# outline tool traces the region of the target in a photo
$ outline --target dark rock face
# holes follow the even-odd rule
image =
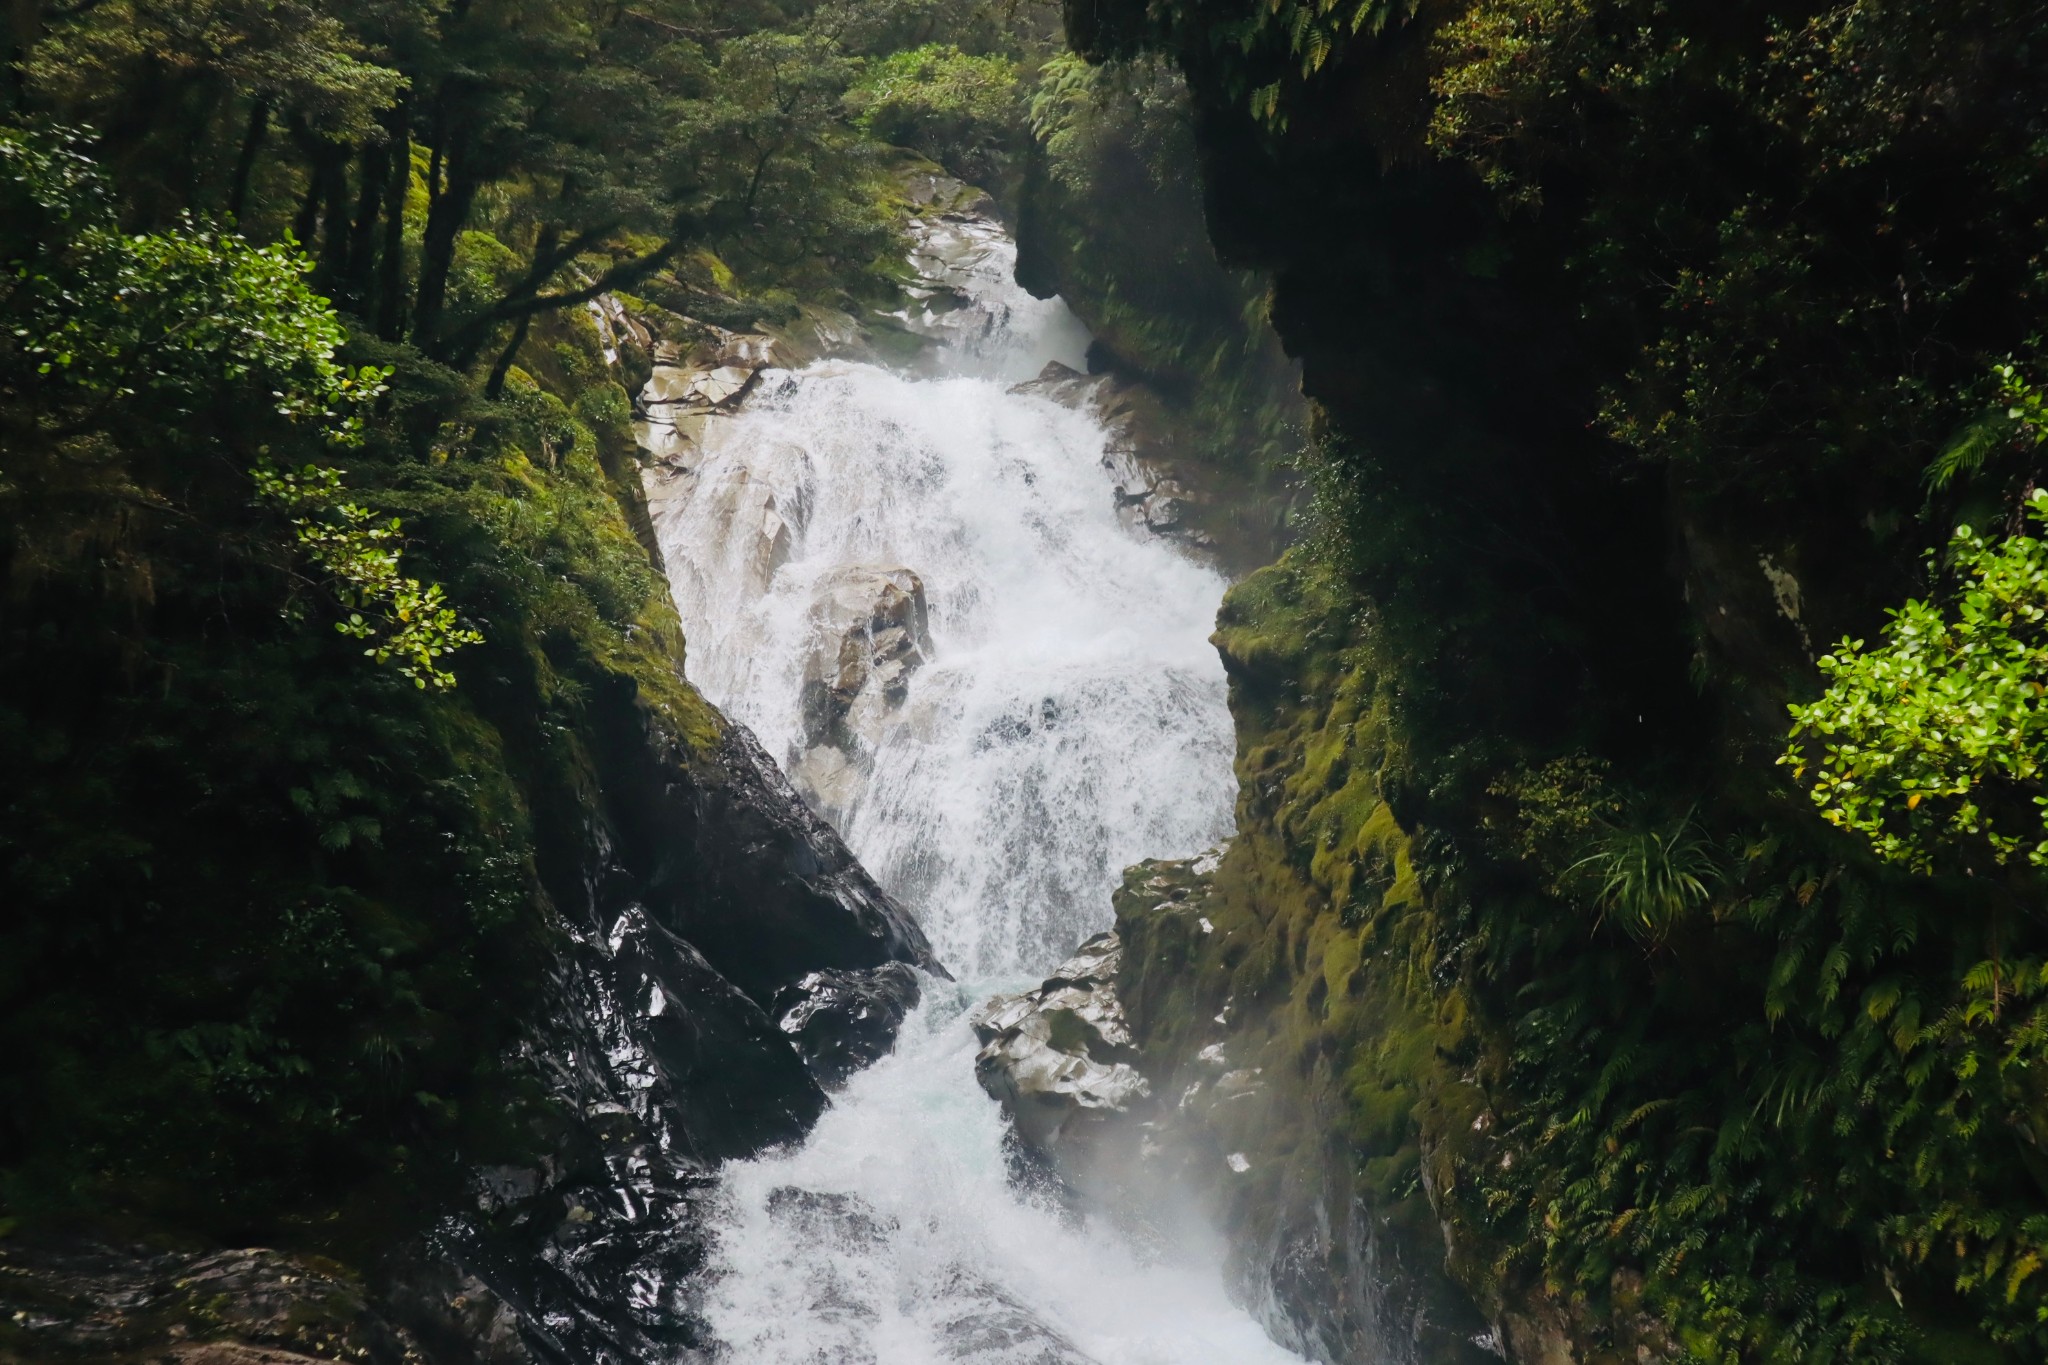
[[[687,754],[652,725],[640,743],[619,743],[616,768],[572,885],[584,891],[583,911],[566,925],[551,1011],[525,1045],[563,1123],[539,1165],[478,1172],[474,1208],[447,1217],[417,1265],[395,1277],[394,1296],[441,1305],[453,1300],[433,1287],[452,1270],[475,1281],[516,1323],[525,1348],[540,1360],[611,1363],[689,1359],[712,1344],[691,1300],[690,1278],[706,1259],[697,1213],[716,1162],[800,1138],[825,1105],[821,1077],[837,1078],[884,1052],[917,993],[913,964],[941,972],[916,924],[862,870],[836,834],[812,813],[744,728],[728,726],[712,754]],[[786,990],[809,1003],[822,1069],[796,1030],[776,1026],[767,1009]],[[811,979],[841,983],[828,999],[800,985]]]
[[[713,1346],[688,1287],[706,1258],[698,1210],[718,1161],[800,1138],[825,1105],[824,1088],[885,1051],[919,991],[915,966],[942,973],[917,925],[867,876],[835,833],[811,812],[745,730],[731,725],[689,743],[625,684],[597,689],[586,712],[591,787],[562,795],[546,826],[582,830],[582,839],[541,844],[538,872],[551,902],[548,985],[514,1061],[542,1093],[526,1116],[535,1133],[523,1162],[476,1169],[466,1198],[417,1242],[376,1252],[360,1277],[335,1265],[265,1250],[174,1257],[84,1242],[0,1250],[0,1360],[151,1358],[196,1365],[289,1365],[305,1359],[505,1365],[637,1365],[700,1359]]]
[[[654,888],[670,894],[677,918],[673,927],[703,952],[718,971],[758,1002],[771,1003],[778,990],[821,968],[871,968],[896,960],[944,975],[918,925],[878,887],[827,823],[810,809],[748,731],[735,725],[728,731],[716,757],[716,775],[691,794],[689,810],[668,812],[691,838],[658,871]]]
[[[603,938],[577,932],[557,974],[557,1015],[531,1056],[567,1119],[555,1152],[535,1168],[499,1167],[478,1172],[474,1206],[443,1221],[421,1263],[398,1277],[399,1293],[422,1305],[421,1317],[458,1297],[498,1303],[536,1358],[569,1362],[624,1362],[677,1358],[709,1344],[685,1287],[706,1256],[695,1205],[708,1189],[715,1161],[799,1137],[823,1106],[823,1093],[762,1009],[716,972],[692,946],[652,921],[644,906],[626,906]],[[452,1296],[435,1288],[451,1268],[482,1287]]]
[[[788,1035],[819,1084],[829,1089],[838,1087],[856,1071],[874,1062],[889,1049],[904,1018],[919,1002],[921,990],[916,972],[904,963],[889,963],[863,971],[817,971],[778,993],[773,1011],[782,1032]]]
[[[361,1284],[336,1270],[263,1249],[174,1254],[88,1242],[68,1246],[0,1244],[0,1361],[48,1354],[81,1361],[144,1358],[186,1365],[285,1365],[317,1359],[345,1358],[378,1365],[437,1358],[421,1339],[375,1307]],[[461,1358],[488,1361],[524,1359],[508,1320],[496,1314],[475,1324],[474,1353]]]
[[[586,1115],[618,1111],[644,1129],[661,1150],[706,1163],[800,1136],[822,1107],[822,1096],[763,1009],[716,972],[693,946],[651,920],[643,906],[627,905],[601,942],[579,937],[562,982],[565,1032],[535,1062],[553,1075],[557,1091]]]

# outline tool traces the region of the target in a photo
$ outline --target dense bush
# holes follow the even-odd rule
[[[716,720],[680,679],[682,640],[646,543],[628,424],[631,356],[615,367],[584,305],[606,290],[682,341],[701,335],[680,309],[745,326],[804,296],[854,307],[890,297],[897,245],[886,150],[848,119],[843,100],[863,61],[844,10],[797,5],[434,3],[107,3],[13,10],[0,163],[0,859],[0,1235],[22,1219],[368,1248],[432,1215],[470,1164],[530,1156],[543,1108],[515,1045],[543,1007],[550,948],[579,896],[606,711],[641,699],[689,746],[716,742]]]
[[[2048,1351],[2048,1151],[2044,1128],[2041,887],[2019,852],[2001,869],[1983,834],[2036,840],[2030,752],[2037,690],[2025,509],[2043,469],[2034,444],[2016,441],[2002,364],[2031,372],[2043,297],[2047,32],[2039,5],[1990,0],[1941,11],[1889,0],[1693,7],[1614,0],[1339,5],[1185,0],[1069,7],[1070,33],[1097,58],[1163,48],[1182,64],[1200,106],[1212,225],[1227,251],[1275,271],[1274,317],[1322,404],[1316,458],[1322,561],[1346,575],[1394,743],[1370,758],[1427,890],[1435,993],[1480,1028],[1469,1064],[1499,1113],[1502,1147],[1435,1188],[1483,1253],[1460,1263],[1492,1302],[1550,1303],[1602,1350],[1647,1303],[1694,1359],[2021,1360]],[[1819,775],[1828,809],[1929,855],[1933,876],[1897,865],[1819,819],[1800,784]],[[1829,655],[1836,691],[1806,710],[1808,769],[1783,765],[1788,705],[1824,691],[1812,640],[1873,640]],[[1973,528],[1933,593],[1878,633],[1960,521]],[[2001,738],[1953,744],[1947,700],[2004,716]],[[1890,685],[1924,638],[1925,688]]]

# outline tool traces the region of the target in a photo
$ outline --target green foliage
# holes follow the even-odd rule
[[[1811,799],[1832,823],[1866,837],[1881,857],[1926,873],[1986,853],[1998,864],[2018,858],[2048,867],[2048,794],[2042,780],[2048,748],[2048,542],[2027,534],[1992,541],[1963,525],[1956,531],[1948,559],[1960,582],[1948,605],[1913,599],[1895,611],[1875,648],[1847,638],[1818,662],[1830,685],[1821,698],[1793,706],[1793,740],[1780,760],[1802,775],[1811,767]],[[2036,491],[2025,510],[2033,523],[2048,524],[2048,491]]]
[[[604,472],[627,467],[629,405],[610,377],[593,332],[538,324],[532,342],[580,377],[565,401],[518,374],[501,402],[404,345],[369,341],[320,297],[289,241],[263,246],[192,220],[142,234],[116,228],[129,195],[76,135],[13,129],[0,133],[9,330],[0,337],[0,575],[8,605],[0,639],[0,1024],[0,1208],[18,1220],[130,1217],[214,1236],[383,1245],[441,1207],[467,1163],[524,1156],[546,1115],[511,1046],[541,1000],[545,942],[589,824],[599,704],[639,708],[688,746],[715,743],[720,723],[680,678],[680,641],[665,590],[626,519],[634,489]],[[448,651],[461,647],[467,686],[451,690]]]
[[[2011,451],[2024,452],[2048,443],[2048,397],[2025,377],[2019,366],[2009,360],[1994,367],[2002,407],[1971,421],[1929,466],[1924,479],[1931,492],[1939,493],[1980,474],[1997,455]]]
[[[1707,902],[1716,872],[1715,858],[1703,832],[1689,813],[1666,825],[1640,819],[1626,824],[1602,823],[1592,837],[1592,849],[1567,870],[1567,878],[1580,873],[1592,887],[1592,898],[1604,917],[1612,917],[1633,937],[1661,940],[1680,922]]]
[[[665,586],[633,528],[640,509],[626,392],[645,350],[608,362],[582,305],[614,291],[674,340],[694,340],[680,314],[737,328],[790,312],[792,295],[856,309],[889,299],[898,272],[892,156],[849,115],[848,90],[874,72],[872,122],[965,119],[971,138],[994,138],[1018,42],[1046,40],[1047,12],[899,0],[838,4],[382,0],[104,0],[68,6],[28,0],[11,23],[0,146],[0,596],[0,1215],[0,1223],[122,1216],[207,1236],[385,1247],[445,1205],[464,1168],[529,1157],[547,1117],[513,1044],[542,1002],[549,943],[588,885],[584,859],[626,734],[686,755],[718,743],[724,723],[681,678],[682,643]]]
[[[1401,1219],[1418,1159],[1430,1165],[1431,1221],[1451,1224],[1456,1268],[1486,1306],[1549,1299],[1582,1340],[1630,1349],[1602,1313],[1634,1270],[1648,1275],[1639,1300],[1678,1332],[1684,1360],[2000,1360],[1998,1341],[2026,1359],[2039,1339],[2048,1217],[2032,1193],[2048,1168],[2040,959],[2010,951],[2013,931],[1980,893],[1889,882],[1772,833],[1710,845],[1711,812],[1661,820],[1599,760],[1571,753],[1493,782],[1484,831],[1453,848],[1436,827],[1396,827],[1383,800],[1432,777],[1428,711],[1417,707],[1377,620],[1324,570],[1298,558],[1234,588],[1218,621],[1240,730],[1241,830],[1201,911],[1216,924],[1185,969],[1143,967],[1141,990],[1189,994],[1139,1033],[1170,1045],[1236,986],[1233,1048],[1263,1046],[1267,1074],[1306,1080],[1228,1136],[1286,1171],[1304,1120],[1345,1133],[1380,1211]],[[1227,954],[1246,934],[1295,966],[1255,1000]],[[1348,1113],[1318,1115],[1313,1100],[1325,1055],[1343,1066]],[[1829,1268],[1864,1259],[1899,1298],[1838,1287]],[[1951,944],[2006,945],[2003,956],[1954,958]],[[1121,910],[1137,933],[1159,933],[1135,907]],[[1617,933],[1596,933],[1591,913],[1602,905]]]
[[[319,133],[331,136],[360,135],[374,129],[377,116],[403,94],[405,77],[377,60],[378,39],[362,31],[363,18],[382,17],[394,38],[420,19],[424,6],[313,5],[302,0],[187,0],[174,6],[114,1],[75,9],[38,5],[40,39],[25,61],[27,82],[51,90],[70,107],[118,99],[124,94],[97,84],[122,79],[145,61],[190,80],[214,80],[269,99],[297,114]]]
[[[1326,405],[1306,465],[1318,497],[1317,558],[1357,591],[1388,740],[1375,779],[1410,842],[1434,1002],[1473,1021],[1467,1067],[1492,1127],[1425,1082],[1416,1120],[1446,1158],[1430,1183],[1464,1280],[1493,1314],[1556,1313],[1584,1354],[1722,1360],[2021,1361],[2048,1354],[2041,1253],[2048,1180],[2039,1040],[2040,878],[2023,856],[2042,832],[2031,773],[2031,548],[1985,577],[2006,541],[1965,548],[1956,588],[1915,612],[1917,636],[1855,650],[1855,685],[1821,708],[1860,706],[1857,792],[1872,793],[1873,755],[1920,784],[1874,793],[1881,832],[1929,849],[1934,876],[1915,874],[1810,816],[1781,768],[1781,701],[1809,684],[1808,631],[1834,638],[1899,601],[1922,550],[1958,521],[1995,527],[2041,472],[2021,397],[2044,297],[2043,10],[2017,0],[1684,6],[1653,0],[1459,0],[1339,31],[1338,16],[1249,0],[1112,3],[1070,12],[1090,56],[1122,59],[1148,44],[1176,53],[1202,107],[1214,221],[1234,254],[1273,266],[1276,315]],[[1307,742],[1261,764],[1259,798],[1324,765]],[[1277,829],[1282,853],[1304,868],[1329,855],[1319,830]],[[1953,699],[1932,749],[1890,727],[1895,705],[1929,722]],[[1926,681],[1899,692],[1878,664],[1915,649]],[[1303,685],[1299,705],[1334,712],[1348,680]],[[1959,624],[1972,594],[1981,598],[1966,658]],[[1354,1042],[1364,1067],[1393,1036]],[[1806,731],[1809,757],[1840,737]],[[1406,988],[1387,971],[1365,993]],[[1979,832],[1952,826],[1971,802]]]
[[[799,29],[748,34],[724,44],[705,99],[679,111],[679,164],[684,167],[719,254],[736,266],[801,282],[803,261],[821,261],[852,281],[891,245],[891,229],[876,203],[874,147],[845,125],[844,99],[859,70],[855,58],[829,33]]]
[[[360,445],[363,407],[383,393],[389,370],[348,368],[335,358],[345,334],[330,305],[306,286],[310,265],[287,242],[266,248],[191,224],[164,233],[129,235],[114,225],[112,191],[83,149],[85,137],[67,130],[32,133],[0,128],[0,177],[28,235],[10,244],[13,285],[5,300],[15,326],[4,355],[20,472],[35,477],[37,462],[76,459],[79,445],[143,414],[158,420],[194,414],[227,391],[265,385],[278,416],[312,426],[338,445]],[[397,658],[400,672],[422,687],[452,687],[455,678],[435,660],[481,635],[457,625],[441,588],[398,575],[398,519],[379,524],[365,508],[342,498],[340,471],[308,465],[302,474],[281,474],[261,464],[253,472],[259,498],[286,512],[299,547],[334,583],[348,616],[334,624],[340,633],[370,643],[363,653],[381,663]]]
[[[380,664],[396,660],[399,672],[420,688],[453,688],[456,677],[438,660],[461,646],[482,643],[482,633],[460,625],[440,586],[399,575],[400,552],[394,545],[404,526],[399,517],[380,522],[364,506],[345,500],[339,470],[309,465],[294,473],[259,466],[253,473],[259,498],[287,514],[301,550],[332,579],[337,596],[349,615],[334,624],[337,631],[351,639],[370,642],[362,652]]]
[[[992,166],[992,159],[1014,135],[1018,124],[1019,76],[1018,63],[1000,54],[972,56],[949,44],[932,43],[869,63],[860,80],[847,92],[846,103],[861,128],[892,143],[910,148],[971,176]]]
[[[330,306],[307,286],[308,265],[288,243],[263,246],[189,222],[166,232],[131,236],[117,227],[111,190],[85,151],[86,137],[71,130],[33,132],[0,127],[0,177],[9,215],[7,308],[16,385],[34,375],[34,406],[49,414],[42,425],[54,436],[76,437],[104,423],[113,405],[135,398],[190,413],[227,386],[268,383],[281,416],[327,424],[339,440],[360,433],[353,411],[376,393],[373,377],[351,373],[334,359],[345,335]],[[17,389],[13,417],[30,408],[29,396]]]

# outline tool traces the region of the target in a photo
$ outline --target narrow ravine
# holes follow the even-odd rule
[[[1192,1365],[1293,1360],[1227,1299],[1209,1247],[1140,1248],[1011,1185],[999,1109],[976,1086],[966,1011],[993,993],[1035,980],[1110,919],[1110,892],[1125,865],[1147,856],[1190,856],[1228,835],[1234,786],[1223,671],[1207,639],[1225,583],[1217,573],[1118,518],[1097,421],[1016,386],[1053,359],[1078,367],[1087,336],[1062,303],[1034,301],[1010,281],[1015,249],[990,222],[972,218],[923,222],[915,261],[931,283],[929,304],[908,321],[940,342],[911,368],[827,362],[793,374],[770,371],[742,413],[714,424],[687,485],[658,522],[698,685],[780,759],[880,880],[915,912],[958,983],[931,981],[892,1054],[851,1081],[804,1145],[726,1169],[702,1308],[716,1333],[746,1365],[917,1365],[939,1361],[1066,1365]]]

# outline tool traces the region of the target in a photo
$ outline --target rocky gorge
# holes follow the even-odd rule
[[[469,1170],[465,1190],[424,1238],[386,1247],[353,1268],[271,1251],[195,1252],[105,1240],[26,1241],[7,1247],[0,1275],[9,1358],[480,1360],[645,1360],[721,1352],[737,1328],[719,1316],[721,1165],[802,1138],[856,1073],[876,1062],[948,973],[916,922],[852,857],[833,824],[851,827],[891,735],[936,723],[909,705],[933,659],[945,659],[924,579],[915,569],[871,558],[831,565],[803,590],[789,745],[774,757],[681,679],[679,635],[655,606],[641,628],[655,649],[617,657],[586,703],[583,826],[554,836],[542,872],[559,913],[544,969],[546,1007],[514,1044],[510,1065],[533,1081],[519,1157]],[[802,547],[820,503],[800,485],[811,455],[790,444],[734,442],[724,428],[867,355],[857,341],[793,374],[784,359],[818,355],[785,337],[690,323],[696,342],[667,342],[606,295],[590,304],[591,340],[607,366],[646,365],[632,429],[639,455],[610,472],[621,523],[645,542],[672,543],[682,525],[718,549],[716,561],[668,553],[678,601],[690,604],[717,590],[759,599]],[[957,183],[933,182],[958,208],[929,212],[941,235],[914,252],[945,305],[910,321],[971,374],[994,367],[994,397],[1040,404],[1079,462],[1074,489],[1113,546],[1158,541],[1174,588],[1204,593],[1215,579],[1188,557],[1214,554],[1185,509],[1198,499],[1169,460],[1157,403],[1134,385],[1036,356],[1020,308],[1047,318],[1056,352],[1066,315],[1007,286],[1007,240]],[[1131,852],[1048,847],[1030,827],[1016,832],[1052,862],[1025,877],[1058,897],[1043,922],[987,926],[1049,945],[1102,911],[1089,890],[1151,837],[1085,805],[1073,809]],[[1038,781],[1057,780],[1067,731],[1123,722],[1089,715],[1120,690],[1064,680],[971,742],[1024,742]],[[1077,1346],[984,1268],[945,1331],[979,1343],[962,1360],[1042,1339],[1081,1361]],[[1213,772],[1163,828],[1170,847],[1213,823]],[[801,1195],[833,1213],[824,1230],[871,1217],[853,1195]],[[963,948],[957,925],[948,955],[961,962],[1043,948]],[[1164,707],[1208,690],[1165,669]],[[767,1201],[779,1226],[798,1206],[785,1188]],[[957,584],[937,607],[959,631]],[[1214,713],[1195,729],[1212,746]]]
[[[2048,1349],[2048,945],[2042,925],[2044,379],[2040,6],[1742,2],[1707,13],[1641,0],[1324,5],[1239,0],[842,6],[146,5],[16,6],[0,130],[0,447],[0,1362],[744,1365],[1602,1365],[2022,1365]]]

